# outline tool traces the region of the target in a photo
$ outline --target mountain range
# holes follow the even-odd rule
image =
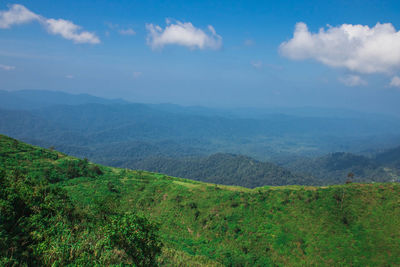
[[[398,146],[400,142],[400,119],[390,116],[331,109],[306,108],[290,109],[222,109],[199,107],[186,107],[169,104],[141,104],[118,99],[106,99],[88,95],[76,95],[59,92],[31,90],[13,92],[0,91],[0,132],[33,144],[54,148],[74,156],[85,157],[95,162],[113,166],[162,172],[167,174],[216,183],[255,187],[265,185],[303,184],[312,185],[344,183],[349,172],[355,173],[355,181],[397,181],[399,177],[399,165]]]

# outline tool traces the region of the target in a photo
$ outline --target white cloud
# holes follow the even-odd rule
[[[69,74],[64,77],[68,79],[72,79],[75,77],[73,75]]]
[[[8,71],[13,70],[17,67],[13,66],[12,66],[0,64],[0,69],[3,70]]]
[[[14,25],[19,24],[28,23],[34,21],[38,21],[45,27],[49,33],[61,35],[63,38],[74,41],[76,43],[88,43],[95,44],[100,43],[99,38],[93,33],[85,31],[81,31],[81,27],[77,25],[70,21],[62,19],[48,19],[41,16],[32,12],[25,7],[21,5],[16,4],[9,7],[9,10],[5,11],[0,11],[0,28],[4,29],[9,28]]]
[[[16,4],[9,7],[9,10],[5,11],[0,11],[0,27],[1,29],[5,29],[9,28],[14,25],[27,23],[36,20],[40,20],[40,16],[28,10],[28,9],[21,5],[17,4]]]
[[[59,35],[66,39],[74,41],[76,43],[87,43],[96,44],[101,43],[99,39],[95,34],[85,31],[80,31],[81,27],[75,24],[70,21],[62,19],[47,19],[44,23],[49,33]]]
[[[133,73],[133,78],[136,79],[140,77],[141,75],[142,77],[142,72],[136,72],[138,71],[134,72]]]
[[[400,77],[396,76],[394,76],[391,81],[389,85],[391,87],[400,87]]]
[[[341,82],[347,86],[353,87],[358,86],[363,86],[367,85],[367,82],[360,77],[361,76],[355,75],[348,75],[344,77],[340,77],[339,80]]]
[[[318,33],[311,33],[308,29],[306,24],[301,22],[296,24],[293,38],[288,41],[281,44],[280,49],[281,54],[291,59],[299,60],[306,59],[314,59],[326,65],[334,67],[343,67],[355,72],[364,73],[389,73],[400,66],[400,31],[396,31],[394,27],[391,23],[382,24],[378,23],[372,28],[362,25],[343,24],[337,27],[328,26],[328,29],[321,28]]]
[[[209,34],[198,28],[194,27],[192,23],[188,22],[184,23],[178,21],[173,25],[170,20],[166,20],[167,25],[164,30],[160,26],[151,24],[146,24],[146,28],[148,32],[147,42],[153,49],[162,48],[166,45],[179,45],[188,47],[191,49],[217,49],[221,47],[222,43],[222,37],[217,34],[214,28],[210,24],[208,27]]]
[[[136,35],[136,31],[132,28],[123,28],[118,24],[116,24],[109,22],[104,23],[106,24],[109,29],[116,31],[121,35]],[[109,33],[109,31],[107,35],[108,37]]]
[[[134,35],[137,33],[131,28],[127,28],[129,29],[120,29],[118,32],[122,35]]]

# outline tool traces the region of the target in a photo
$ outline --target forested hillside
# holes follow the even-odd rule
[[[182,177],[205,182],[229,185],[236,185],[251,188],[267,185],[277,186],[282,185],[318,185],[322,184],[322,180],[308,176],[295,174],[283,168],[271,163],[258,161],[246,156],[239,155],[218,153],[205,157],[192,157],[179,159],[158,157],[149,157],[139,161],[125,164],[125,166],[134,169],[140,169],[163,173],[173,176]]]
[[[174,142],[193,151],[193,154],[204,152],[208,154],[223,152],[247,155],[262,160],[270,160],[274,158],[295,155],[315,156],[337,151],[368,152],[391,147],[399,144],[400,119],[388,116],[358,113],[340,110],[308,109],[259,109],[216,109],[197,107],[185,107],[174,105],[156,105],[133,103],[120,100],[110,100],[87,95],[76,95],[59,92],[33,91],[1,92],[0,111],[0,132],[42,146],[53,146],[73,155],[90,158],[97,161],[97,156],[110,161],[117,157],[124,161],[136,155],[127,153],[118,155],[109,153],[107,146],[111,145],[123,147],[132,142],[143,142],[159,147],[155,150],[162,150],[162,142]],[[171,154],[162,156],[175,156],[177,151],[169,149]],[[150,149],[147,154],[159,156]],[[100,155],[103,150],[107,152]]]
[[[297,174],[310,175],[314,177],[321,177],[325,184],[339,184],[344,182],[349,179],[355,182],[389,182],[400,181],[400,168],[395,164],[400,158],[400,154],[393,153],[396,150],[390,150],[373,158],[369,158],[362,156],[349,153],[332,153],[325,156],[314,158],[302,158],[283,165],[290,170],[296,171]],[[390,156],[391,160],[388,159]]]
[[[240,266],[302,266],[307,265],[330,266],[395,266],[400,264],[399,228],[400,218],[400,187],[399,183],[353,184],[325,187],[313,187],[297,186],[246,188],[209,184],[152,173],[100,166],[56,152],[28,145],[2,135],[0,139],[0,164],[1,168],[0,207],[0,252],[2,265],[25,264],[58,265],[97,263],[101,265],[124,263],[145,266],[155,260],[161,246],[159,241],[163,243],[162,253],[157,259],[157,264],[175,266]]]
[[[394,117],[350,112],[345,110],[313,109],[215,109],[200,107],[185,107],[168,104],[141,104],[100,98],[88,95],[76,95],[59,92],[26,90],[13,92],[1,91],[0,112],[0,132],[27,142],[49,148],[51,147],[70,155],[89,159],[94,162],[115,167],[137,168],[209,182],[252,187],[267,185],[302,184],[306,185],[337,184],[343,183],[347,178],[348,173],[354,173],[354,181],[362,182],[397,181],[399,177],[399,156],[396,150],[374,157],[377,152],[399,145],[400,120]],[[349,154],[349,151],[357,151],[370,157]],[[230,160],[228,154],[238,155]],[[337,151],[348,151],[344,153],[331,154]],[[347,162],[344,168],[341,162]]]
[[[380,164],[387,165],[385,166],[390,166],[395,168],[400,169],[400,147],[396,147],[396,148],[386,150],[386,151],[379,154],[375,157],[375,161]]]

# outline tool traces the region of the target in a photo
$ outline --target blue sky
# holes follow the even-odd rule
[[[191,105],[234,107],[312,106],[327,107],[344,107],[373,112],[400,114],[400,32],[400,1],[85,1],[48,1],[36,0],[30,1],[0,1],[0,90],[40,89],[92,94],[112,98],[123,98],[137,102],[159,103],[164,102]],[[324,28],[324,32],[319,35],[319,28]],[[377,22],[384,25],[377,28]]]

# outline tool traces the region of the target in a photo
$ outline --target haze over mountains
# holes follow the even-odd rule
[[[119,167],[138,168],[215,183],[239,185],[250,187],[267,185],[302,184],[331,184],[344,182],[348,172],[354,172],[359,181],[398,181],[398,148],[383,154],[378,154],[400,145],[400,119],[396,117],[341,110],[313,108],[280,109],[216,109],[201,107],[186,107],[169,104],[147,104],[133,103],[119,99],[110,100],[88,95],[74,95],[61,92],[26,90],[17,92],[0,91],[0,132],[36,145],[55,148],[63,152],[80,157],[86,157],[95,162]]]
[[[214,0],[120,1],[20,0],[16,3],[0,0],[0,267],[29,266],[112,266],[162,267],[333,266],[400,266],[400,0],[376,1],[242,1]]]

